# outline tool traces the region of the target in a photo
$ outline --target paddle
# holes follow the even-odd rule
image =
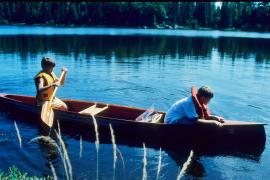
[[[45,102],[42,107],[41,114],[41,119],[47,126],[51,128],[53,124],[54,114],[52,107],[52,101],[55,95],[58,88],[59,87],[55,87],[55,88],[51,97],[50,100]],[[61,76],[60,77],[59,82],[61,82],[66,72],[62,70]]]

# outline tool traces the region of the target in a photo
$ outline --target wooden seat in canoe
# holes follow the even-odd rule
[[[80,114],[91,115],[95,116],[96,115],[100,113],[108,108],[108,105],[107,105],[103,107],[97,107],[97,105],[95,104],[79,112]]]

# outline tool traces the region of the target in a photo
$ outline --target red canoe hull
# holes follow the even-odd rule
[[[146,109],[129,107],[110,104],[107,110],[95,116],[100,133],[100,138],[106,139],[110,134],[109,124],[113,127],[116,136],[119,140],[122,139],[135,141],[136,140],[140,143],[144,142],[158,146],[175,147],[185,144],[202,145],[230,144],[229,147],[232,146],[239,145],[250,148],[259,146],[263,148],[266,140],[265,133],[264,124],[258,123],[235,121],[226,121],[222,127],[210,125],[175,125],[160,123],[153,123],[139,122],[135,121],[136,117],[143,113]],[[55,120],[58,120],[61,125],[72,127],[74,130],[79,131],[88,130],[94,132],[93,125],[93,121],[92,116],[80,114],[78,112],[96,103],[97,104],[102,106],[107,104],[101,103],[73,100],[63,100],[69,105],[70,111],[55,110]],[[35,98],[31,96],[10,95],[0,94],[0,101],[1,107],[9,111],[14,112],[16,111],[22,113],[36,123],[40,117],[41,108],[35,105]],[[165,112],[158,112],[161,113],[165,115]]]

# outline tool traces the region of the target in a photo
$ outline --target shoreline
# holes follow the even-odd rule
[[[203,27],[193,28],[181,26],[177,26],[173,27],[168,25],[163,26],[149,27],[145,26],[141,27],[125,26],[98,26],[82,25],[78,25],[70,24],[72,25],[58,24],[36,24],[16,23],[11,23],[9,24],[0,24],[0,26],[12,26],[31,27],[51,27],[70,28],[110,28],[129,29],[145,29],[164,30],[184,30],[211,31],[217,31],[236,32],[245,32],[264,33],[270,33],[270,31],[261,31],[249,29],[245,29],[227,28],[223,29],[215,28],[211,28]]]

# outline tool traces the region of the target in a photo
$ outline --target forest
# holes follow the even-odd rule
[[[216,2],[160,2],[156,3],[152,2],[0,2],[0,24],[5,25],[38,25],[61,26],[78,26],[101,27],[118,27],[153,28],[188,29],[214,29],[237,30],[266,31],[270,30],[270,2],[223,2],[221,6],[216,6]]]

